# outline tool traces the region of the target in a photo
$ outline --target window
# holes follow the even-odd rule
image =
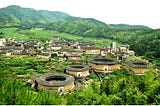
[[[104,71],[108,71],[108,66],[104,66]]]
[[[64,91],[64,87],[59,87],[58,90],[58,92],[63,92]]]
[[[96,53],[95,50],[92,50],[92,54],[95,54]]]
[[[81,72],[77,72],[77,76],[79,77],[83,75],[82,74]]]

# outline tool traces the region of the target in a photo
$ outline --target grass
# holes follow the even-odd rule
[[[1,30],[0,28],[0,32],[2,32],[4,33],[0,35],[1,37],[10,38],[17,40],[32,40],[30,39],[35,40],[48,40],[55,36],[61,37],[62,38],[66,38],[74,40],[78,40],[83,39],[81,40],[92,42],[96,44],[98,46],[108,46],[111,42],[115,42],[118,44],[116,45],[121,45],[121,44],[115,41],[108,39],[99,38],[87,37],[83,37],[78,35],[74,35],[65,33],[59,33],[55,31],[50,30],[36,29],[23,30],[16,28],[2,28]]]
[[[33,29],[27,30],[23,30],[16,28],[2,28],[1,30],[0,28],[0,32],[2,32],[4,33],[0,36],[7,38],[11,38],[17,40],[32,40],[30,39],[37,40],[47,40],[52,38],[53,36],[52,34],[47,31],[43,30]],[[52,33],[54,32],[53,30]]]
[[[85,81],[81,83],[82,87],[82,89],[74,89],[74,91],[69,93],[61,94],[55,93],[50,91],[46,91],[40,90],[36,92],[31,88],[26,85],[26,82],[33,74],[38,76],[44,73],[61,73],[65,67],[71,63],[67,61],[58,61],[60,60],[53,61],[49,61],[49,59],[46,59],[28,56],[12,56],[8,57],[4,56],[0,56],[0,105],[4,105],[6,104],[13,105],[11,104],[18,105],[49,105],[49,104],[56,105],[87,105],[87,104],[94,105],[105,105],[114,104],[114,102],[103,102],[107,100],[105,99],[107,98],[111,100],[109,101],[112,101],[112,97],[111,99],[110,96],[115,96],[114,92],[108,96],[104,93],[102,97],[101,91],[105,92],[105,85],[108,85],[107,81],[109,82],[111,91],[113,86],[115,92],[119,93],[120,96],[121,92],[122,91],[117,91],[115,87],[119,88],[123,79],[127,80],[129,77],[133,78],[134,74],[128,72],[123,69],[118,70],[112,73],[105,73],[107,74],[101,76],[103,76],[103,85],[100,85],[99,81],[97,77],[94,73],[91,73],[91,75],[87,77]],[[147,81],[151,81],[155,78],[153,73],[148,73],[146,77]],[[159,86],[159,76],[153,83],[149,82],[148,83],[148,84],[152,84],[152,86]],[[134,79],[133,79],[132,83],[127,83],[129,87],[135,87],[134,82],[135,84],[135,81],[139,82],[138,80]],[[24,74],[26,75],[22,78],[18,78],[17,75],[22,75]],[[54,68],[50,69],[49,68],[51,67],[54,66]],[[127,85],[125,90],[128,90]],[[134,90],[129,92],[134,93]],[[139,77],[144,77],[142,76],[136,76]],[[158,97],[157,95],[157,100],[159,100]],[[125,101],[124,104],[126,104]],[[159,102],[156,103],[159,104]]]
[[[52,73],[63,73],[66,67],[66,66],[71,64],[71,62],[65,61],[58,61],[60,60],[55,61],[51,61],[50,59],[34,57],[30,56],[18,56],[15,55],[13,56],[8,57],[4,56],[0,56],[0,78],[2,75],[2,77],[6,76],[5,77],[12,75],[16,77],[16,75],[26,75],[26,74],[30,76],[32,76],[34,74]]]
[[[34,71],[34,75],[40,75],[44,73],[44,70],[50,70],[49,74],[50,73],[58,73],[63,72],[63,70],[67,65],[71,64],[70,62],[66,61],[58,61],[58,59],[56,63],[55,61],[50,61],[47,59],[40,58],[28,56],[10,56],[8,57],[4,56],[0,56],[0,90],[0,105],[3,104],[18,104],[16,105],[23,104],[30,104],[34,105],[35,104],[65,104],[73,104],[71,100],[71,102],[69,102],[73,95],[79,93],[79,89],[77,92],[69,94],[63,95],[59,95],[58,93],[54,93],[50,91],[44,91],[46,92],[39,90],[41,91],[36,92],[27,86],[26,87],[26,82],[31,75],[32,77],[32,75]],[[18,75],[25,75],[24,77],[19,79],[17,76]],[[82,97],[84,98],[84,97],[85,93],[82,92],[85,92],[80,90],[82,94],[84,94]],[[52,69],[48,69],[52,66],[54,66],[56,67]],[[77,104],[76,101],[75,104]],[[79,103],[80,105],[80,100]]]
[[[121,45],[121,43],[108,39],[98,38],[88,37],[84,37],[76,35],[73,35],[65,33],[56,33],[58,34],[53,34],[54,36],[58,36],[58,37],[70,39],[75,40],[82,40],[92,42],[96,44],[98,46],[106,46],[110,45],[111,42],[115,42],[118,44],[116,45]]]
[[[57,93],[55,93],[48,91],[43,92],[43,91],[34,92],[31,88],[27,87],[25,82],[28,78],[34,74],[37,75],[43,74],[45,72],[55,73],[58,72],[63,72],[63,68],[64,70],[67,65],[72,64],[68,62],[56,60],[57,61],[51,61],[48,59],[44,59],[35,57],[27,56],[10,56],[8,57],[4,56],[0,56],[0,105],[3,104],[26,105],[32,105],[36,104],[37,105],[41,105],[45,104],[47,105],[52,104],[57,105],[55,104],[64,105],[73,105],[71,104],[77,105],[82,104],[80,105],[85,105],[89,104],[94,105],[105,105],[114,104],[116,99],[111,97],[116,97],[122,99],[124,99],[119,97],[116,95],[120,95],[122,90],[118,91],[118,94],[110,94],[108,97],[105,93],[101,94],[100,92],[101,86],[99,86],[99,81],[95,74],[92,73],[87,79],[93,79],[95,82],[87,85],[87,88],[80,90],[82,89],[77,89],[73,92],[60,95]],[[106,46],[110,44],[111,40],[99,38],[98,39],[92,38],[81,37],[77,35],[72,35],[64,33],[59,33],[52,31],[47,31],[34,29],[28,30],[20,30],[16,28],[6,28],[4,29],[0,29],[0,33],[1,32],[5,33],[1,37],[7,37],[12,38],[18,40],[27,40],[31,39],[38,40],[46,40],[51,38],[55,36],[71,39],[75,40],[80,39],[82,39],[86,41],[90,41],[95,43],[96,45],[101,46],[101,45]],[[108,74],[108,76],[104,77],[106,81],[113,82],[113,87],[110,83],[112,89],[116,91],[116,87],[121,84],[121,80],[126,77],[126,81],[128,77],[133,79],[128,80],[132,83],[127,83],[129,87],[132,87],[137,89],[138,88],[134,85],[135,81],[139,82],[139,80],[134,80],[130,74],[126,74],[126,72],[121,69],[119,70]],[[159,87],[159,77],[153,81],[151,80],[154,78],[152,74],[148,74],[146,78],[150,81],[147,86],[151,87],[149,90],[155,86]],[[29,75],[22,79],[17,79],[17,75],[22,75],[24,74],[28,74]],[[134,94],[134,91],[130,91],[127,87],[122,91],[131,92],[130,94]],[[158,102],[159,99],[159,95],[157,95],[152,97],[155,97]],[[103,83],[108,86],[110,84],[108,83]],[[139,98],[133,98],[133,100],[137,100]],[[106,91],[104,85],[104,91],[102,92]],[[137,95],[137,93],[136,93],[132,97]],[[139,90],[138,93],[142,93]],[[155,104],[159,104],[159,102],[155,103]],[[132,99],[130,99],[132,104]],[[152,91],[147,91],[151,92],[152,95]],[[126,104],[125,102],[122,104]],[[151,84],[153,85],[148,85]],[[102,88],[103,90],[103,85]],[[153,93],[154,96],[154,92]]]
[[[0,74],[1,74],[0,76],[6,75],[4,76],[8,77],[6,76],[7,74],[5,73],[9,73],[13,75],[19,75],[28,74],[26,73],[32,74],[34,72],[38,72],[42,70],[48,69],[47,67],[48,65],[51,66],[51,64],[48,59],[36,58],[37,57],[23,56],[9,56],[11,57],[0,56],[0,71],[1,69]],[[41,66],[41,65],[43,62],[43,67],[38,67]],[[33,71],[30,71],[31,70]]]

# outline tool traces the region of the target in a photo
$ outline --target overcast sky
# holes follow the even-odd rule
[[[43,10],[60,11],[68,13],[69,15],[87,18],[94,18],[101,21],[105,22],[107,24],[121,24],[140,25],[144,25],[148,26],[152,28],[160,28],[160,0],[0,0],[0,8],[5,7],[9,5],[20,5],[18,6],[33,8],[38,10],[43,9]]]

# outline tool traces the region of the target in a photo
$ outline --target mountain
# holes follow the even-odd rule
[[[65,13],[57,11],[38,10],[33,9],[29,8],[23,8],[19,6],[13,5],[12,5],[5,8],[1,8],[0,11],[0,26],[16,26],[27,25],[29,24],[34,26],[34,25],[38,24],[42,25],[56,22],[60,21],[61,22],[67,21],[69,22],[73,21],[77,21],[77,23],[82,20],[91,23],[93,25],[105,25],[105,24],[101,22],[94,19],[85,19],[77,17],[73,17]]]
[[[0,9],[0,27],[18,27],[22,29],[27,29],[37,27],[42,27],[51,30],[55,30],[60,32],[64,32],[72,34],[80,35],[84,36],[103,37],[107,35],[105,34],[113,30],[140,29],[149,29],[147,28],[149,27],[136,25],[136,26],[121,24],[114,24],[116,25],[111,24],[107,24],[105,23],[92,18],[85,18],[75,17],[71,16],[66,13],[61,12],[57,11],[37,10],[30,8],[23,8],[19,6],[13,5],[3,8]]]
[[[99,27],[118,28],[149,28],[145,26],[140,26],[122,25],[114,25],[112,24],[108,25],[104,23],[99,21],[92,18],[87,18],[73,17],[67,14],[67,13],[56,11],[38,10],[37,10],[30,8],[23,8],[19,6],[13,5],[12,5],[4,8],[2,8],[0,10],[0,26],[15,26],[30,25],[34,27],[41,25],[44,25],[53,23],[57,24],[58,23],[56,22],[65,24],[69,22],[72,22],[77,25],[77,24],[81,24],[80,26],[86,26],[91,27],[89,26],[96,27],[94,26]],[[83,22],[81,21],[85,22],[82,24],[81,23]]]
[[[123,29],[134,28],[138,29],[139,28],[149,28],[149,27],[142,25],[134,25],[120,24],[109,24],[111,27]]]
[[[27,29],[39,27],[43,27],[44,29],[51,30],[55,30],[61,32],[78,35],[86,37],[101,38],[105,38],[115,40],[122,43],[126,43],[130,45],[132,50],[133,49],[136,53],[138,55],[142,55],[151,60],[156,60],[160,61],[160,53],[159,49],[160,45],[160,32],[158,29],[156,30],[150,28],[146,26],[140,25],[136,25],[116,24],[107,24],[105,23],[92,18],[85,18],[75,17],[71,16],[66,13],[55,11],[37,10],[29,8],[23,8],[19,6],[12,5],[7,7],[3,8],[0,9],[0,28],[5,27],[17,27],[21,29]]]
[[[67,17],[69,17],[69,15],[68,14],[56,11],[51,11],[53,12],[49,11],[39,10],[39,11],[29,8],[23,8],[18,6],[12,5],[13,6],[9,6],[5,8],[0,9],[0,26],[20,26],[26,24],[32,24],[30,25],[39,24],[45,24],[53,22],[60,20],[62,20]]]

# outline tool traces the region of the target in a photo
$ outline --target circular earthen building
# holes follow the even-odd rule
[[[60,92],[67,91],[73,89],[75,85],[74,84],[75,79],[74,78],[73,76],[65,74],[45,74],[41,76],[36,79],[37,83],[38,83],[38,87],[39,89],[48,90],[56,91]]]
[[[135,73],[136,74],[143,74],[148,67],[148,63],[141,61],[135,61],[131,60],[133,61],[127,61],[126,64],[129,70]]]
[[[119,61],[113,59],[107,58],[89,58],[88,61],[88,65],[93,69],[95,70],[93,71],[100,72],[113,72],[115,70],[120,69],[120,65]]]
[[[68,67],[67,65],[66,72],[67,73],[74,76],[75,77],[79,78],[83,78],[89,75],[89,66],[83,65],[69,65]]]

